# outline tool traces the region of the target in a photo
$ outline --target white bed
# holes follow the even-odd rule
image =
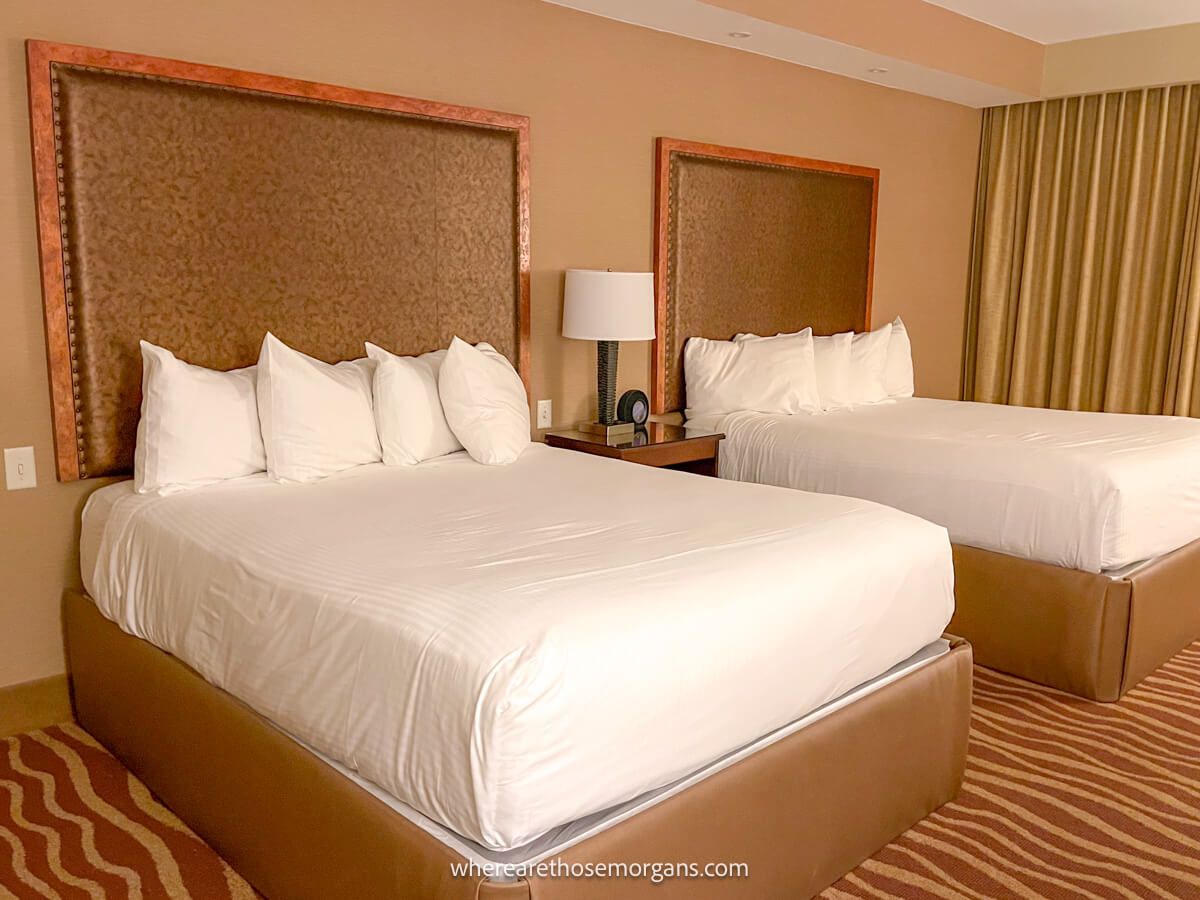
[[[950,544],[945,529],[898,511],[848,498],[783,491],[652,469],[534,445],[511,467],[485,467],[460,454],[408,468],[365,466],[308,486],[278,485],[258,475],[174,496],[135,495],[127,482],[97,491],[84,513],[82,554],[85,585],[103,613],[127,631],[172,653],[306,744],[468,841],[499,851],[520,847],[560,826],[676,781],[808,714],[906,660],[938,639],[953,610]]]
[[[567,849],[656,805],[767,747],[819,722],[826,717],[936,660],[950,651],[950,642],[941,637],[877,676],[781,727],[738,748],[661,787],[644,792],[632,799],[549,830],[533,841],[509,850],[494,850],[462,836],[424,815],[330,757],[308,748],[397,813],[500,880],[511,880],[540,862],[557,856]]]
[[[946,526],[954,542],[1088,572],[1116,573],[1200,539],[1200,422],[1192,419],[1058,411],[967,402],[912,398],[815,415],[775,416],[743,412],[688,425],[724,431],[719,468],[723,478],[864,498],[901,509]]]

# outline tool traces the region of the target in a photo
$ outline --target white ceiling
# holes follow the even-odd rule
[[[925,0],[930,3],[1045,44],[1110,34],[1191,23],[1200,22],[1200,0]]]
[[[624,22],[795,63],[883,86],[926,95],[973,107],[1004,105],[1037,99],[1008,89],[894,58],[710,5],[698,0],[545,0],[550,3]],[[731,33],[749,33],[745,39],[732,38]]]

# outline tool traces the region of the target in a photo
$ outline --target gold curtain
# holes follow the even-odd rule
[[[1200,84],[1067,98],[984,110],[964,354],[963,399],[1080,410],[1200,415]]]

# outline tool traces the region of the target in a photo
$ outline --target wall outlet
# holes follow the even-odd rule
[[[4,457],[7,490],[17,490],[37,487],[34,452],[32,447],[21,447],[19,448],[5,448]]]
[[[538,401],[536,407],[536,427],[540,429],[552,427],[552,400],[547,399]]]

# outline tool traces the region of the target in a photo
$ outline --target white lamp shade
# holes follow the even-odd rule
[[[566,271],[562,336],[576,339],[614,341],[646,341],[655,338],[653,273],[571,269]]]

